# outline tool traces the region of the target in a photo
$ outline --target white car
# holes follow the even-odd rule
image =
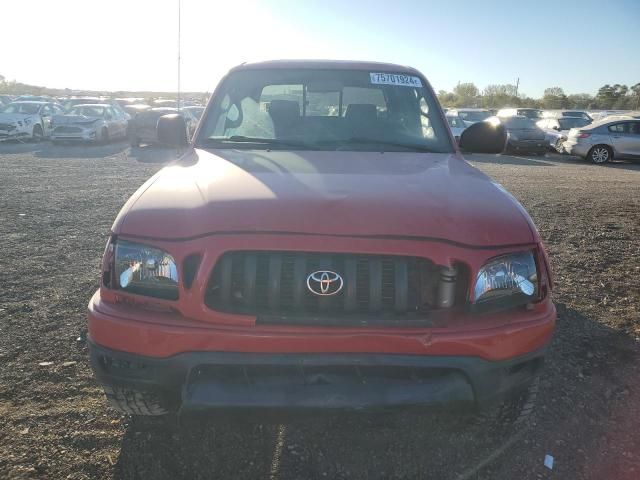
[[[459,142],[461,136],[463,131],[467,128],[466,122],[459,117],[447,114],[446,117],[449,126],[456,141]]]
[[[563,153],[564,149],[563,143],[567,140],[569,132],[572,128],[580,128],[590,124],[591,120],[579,117],[561,117],[557,118],[545,118],[537,122],[535,124],[545,132],[545,134],[547,143],[550,149],[554,149],[560,153]]]
[[[65,115],[56,115],[53,119],[53,128],[50,139],[54,142],[69,140],[104,142],[114,139],[127,137],[127,126],[129,117],[111,104],[88,104],[86,105],[76,105]]]
[[[466,127],[468,127],[474,124],[485,120],[492,116],[492,114],[489,110],[480,108],[458,108],[454,109],[447,110],[447,115],[458,117],[463,121]]]
[[[34,141],[40,141],[42,138],[50,136],[51,130],[51,120],[53,115],[63,113],[62,107],[56,103],[39,101],[21,101],[10,103],[0,109],[0,140],[15,139],[30,139]]]

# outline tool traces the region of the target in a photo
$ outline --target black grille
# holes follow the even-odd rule
[[[438,281],[437,267],[430,261],[419,257],[288,252],[228,252],[219,259],[209,280],[205,301],[208,307],[220,311],[261,315],[270,322],[276,322],[285,316],[284,323],[289,323],[290,317],[354,317],[361,316],[371,319],[387,317],[400,317],[423,313],[433,304]],[[307,278],[311,273],[324,270],[338,273],[343,279],[343,288],[332,296],[322,296],[312,293],[307,286]]]

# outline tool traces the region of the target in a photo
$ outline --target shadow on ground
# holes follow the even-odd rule
[[[611,432],[608,427],[614,407],[632,399],[623,393],[629,379],[627,370],[638,357],[638,346],[628,336],[605,326],[561,303],[558,307],[559,318],[558,331],[549,348],[547,367],[543,372],[536,413],[523,427],[507,427],[473,421],[467,416],[410,411],[326,417],[311,415],[305,419],[279,424],[251,424],[247,421],[219,421],[203,418],[170,430],[154,428],[148,423],[136,419],[127,425],[115,471],[115,479],[234,478],[340,478],[424,478],[424,472],[429,472],[428,478],[451,479],[484,478],[535,478],[546,473],[541,461],[548,450],[578,471],[558,469],[561,478],[577,478],[581,468],[587,467],[587,458],[596,458],[600,439]],[[518,460],[509,452],[527,450],[525,457]],[[578,441],[581,446],[580,454],[573,447]],[[520,469],[515,477],[504,476]]]
[[[148,146],[132,147],[128,153],[127,157],[142,163],[166,163],[177,159],[179,156],[178,150],[174,148],[170,148],[153,145],[146,145]]]

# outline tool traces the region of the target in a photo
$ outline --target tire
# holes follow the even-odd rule
[[[106,127],[103,127],[101,131],[101,134],[100,139],[101,143],[105,144],[109,143],[109,135],[108,131]]]
[[[140,140],[137,136],[133,135],[132,135],[130,139],[130,143],[131,147],[138,148],[140,145]]]
[[[530,419],[534,410],[537,398],[539,386],[539,378],[537,375],[526,387],[514,392],[500,404],[492,406],[483,411],[477,413],[473,420],[473,423],[494,430],[501,430],[513,428],[518,428],[525,425]]]
[[[31,140],[35,143],[37,143],[43,140],[43,132],[42,127],[38,124],[37,124],[33,127]]]
[[[613,157],[613,151],[609,146],[605,145],[596,145],[590,149],[587,155],[588,160],[595,164],[603,164],[609,162]]]
[[[121,413],[139,416],[157,416],[170,415],[171,411],[157,394],[150,392],[145,392],[117,387],[107,386],[103,386],[105,394],[110,404]]]

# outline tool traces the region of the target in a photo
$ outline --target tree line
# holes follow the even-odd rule
[[[574,109],[615,110],[640,110],[640,82],[630,87],[619,84],[602,86],[595,95],[584,93],[566,95],[561,87],[554,87],[546,88],[542,97],[537,99],[518,94],[516,86],[511,84],[495,85],[488,85],[482,92],[472,83],[460,83],[450,92],[441,89],[437,95],[443,107],[451,108],[456,107],[498,108],[509,107],[530,107],[548,109],[559,109],[570,108]]]

